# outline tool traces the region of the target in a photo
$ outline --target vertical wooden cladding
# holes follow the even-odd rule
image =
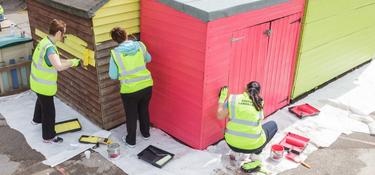
[[[267,60],[266,66],[264,70],[265,78],[263,81],[263,91],[265,103],[265,115],[268,115],[281,108],[287,105],[290,100],[290,96],[294,74],[295,62],[299,37],[300,25],[301,17],[301,13],[300,13],[272,21],[270,26],[271,32],[269,40]]]
[[[64,102],[75,109],[83,115],[86,116],[100,126],[102,125],[101,108],[99,100],[99,94],[98,79],[96,69],[92,67],[88,67],[87,71],[83,68],[71,69],[59,73],[58,86],[59,87],[57,95]],[[94,42],[92,37],[93,33],[91,29],[91,20],[78,17],[67,14],[59,10],[51,8],[32,0],[28,0],[27,3],[31,30],[35,45],[40,39],[35,33],[35,29],[38,29],[45,33],[48,33],[49,22],[53,19],[60,19],[67,23],[67,33],[72,34],[76,36],[80,36],[80,38],[87,42],[90,49],[94,49]],[[63,58],[73,58],[73,56],[61,50],[59,50]]]
[[[95,16],[93,18],[93,28],[95,35],[95,39],[97,43],[107,41],[111,39],[108,33],[112,28],[120,26],[125,28],[129,35],[130,34],[139,33],[139,29],[140,21],[139,17],[140,13],[140,0],[111,0],[97,11]]]
[[[150,68],[154,81],[153,95],[150,107],[151,118],[151,122],[160,128],[195,148],[202,148],[201,141],[201,124],[204,71],[205,42],[206,36],[206,24],[194,18],[172,9],[153,0],[141,1],[141,38],[145,43],[153,58]]]
[[[294,68],[300,28],[300,20],[304,6],[304,1],[297,0],[286,3],[226,18],[224,18],[208,23],[207,44],[207,48],[205,64],[205,75],[203,111],[203,121],[202,125],[203,141],[203,145],[208,145],[214,143],[218,140],[223,137],[222,131],[225,123],[216,120],[216,114],[218,93],[221,86],[225,85],[229,85],[231,93],[239,93],[243,92],[246,85],[249,81],[255,80],[260,82],[262,86],[262,95],[265,99],[265,114],[268,115],[289,103],[289,98],[294,75]],[[271,34],[269,38],[263,33],[271,28]]]
[[[154,0],[141,2],[141,38],[146,44],[153,58],[150,68],[155,81],[153,98],[151,104],[151,121],[158,127],[191,146],[195,148],[203,149],[223,138],[224,121],[217,121],[216,116],[218,93],[221,86],[230,84],[231,92],[241,92],[248,81],[257,80],[263,84],[267,109],[266,114],[271,113],[288,103],[293,74],[295,53],[300,25],[299,21],[304,5],[304,0],[292,0],[288,2],[258,10],[220,19],[206,23]],[[272,35],[268,37],[264,35],[264,30],[272,29]]]

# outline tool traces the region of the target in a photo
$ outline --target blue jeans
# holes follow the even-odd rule
[[[228,144],[229,147],[235,152],[243,153],[248,154],[260,154],[265,146],[269,143],[269,142],[274,136],[278,130],[278,128],[276,122],[272,121],[270,121],[262,125],[262,127],[266,136],[266,142],[260,147],[256,149],[252,150],[248,150],[236,148]]]

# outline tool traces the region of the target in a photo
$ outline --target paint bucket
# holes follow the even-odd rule
[[[120,155],[120,145],[117,143],[111,143],[113,144],[109,144],[107,147],[108,157],[113,159],[119,157]]]
[[[274,144],[276,145],[272,145],[271,149],[270,158],[275,161],[279,161],[283,158],[284,154],[284,147],[282,145]]]

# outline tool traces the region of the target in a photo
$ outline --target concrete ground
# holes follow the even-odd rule
[[[92,152],[90,159],[86,159],[83,153],[53,168],[45,165],[41,162],[46,158],[38,152],[30,148],[22,134],[8,126],[3,118],[0,114],[0,169],[2,175],[37,175],[41,174],[62,175],[74,175],[117,174],[115,175],[127,174],[96,152]],[[355,133],[348,136],[342,135],[331,147],[319,150],[313,153],[305,162],[312,166],[312,169],[308,169],[302,166],[292,170],[281,173],[281,175],[357,175],[373,175],[375,171],[375,137],[360,133]]]
[[[11,24],[15,24],[15,31],[16,35],[20,35],[21,31],[25,31],[26,35],[26,36],[31,37],[31,33],[30,28],[28,16],[26,9],[26,4],[21,0],[0,0],[0,2],[3,2],[3,6],[5,10],[5,16],[7,20],[2,22],[2,26],[4,27],[0,33],[0,37],[5,36],[11,35],[11,30],[9,26]]]
[[[48,174],[53,175],[97,175],[106,174],[127,175],[123,171],[96,152],[92,151],[90,159],[86,159],[83,153],[74,157],[71,159],[53,168],[45,165],[41,162],[45,159],[43,155],[29,147],[23,135],[19,132],[9,127],[4,119],[0,114],[0,163],[0,167],[1,175],[44,175]]]
[[[301,174],[306,175],[371,175],[375,174],[375,137],[360,133],[354,133],[348,136],[342,134],[339,139],[331,146],[329,148],[321,149],[311,154],[305,162],[312,166],[312,169],[308,169],[303,166],[299,166],[298,168],[282,173],[281,175],[297,175]]]

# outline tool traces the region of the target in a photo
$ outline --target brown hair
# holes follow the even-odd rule
[[[59,31],[63,33],[65,32],[64,30],[66,26],[66,23],[64,21],[56,19],[54,19],[50,22],[49,29],[49,34],[51,35],[55,35],[58,31],[59,33]]]
[[[127,34],[125,30],[119,27],[116,27],[112,29],[110,33],[111,36],[113,40],[117,42],[118,43],[122,43],[122,42],[127,40],[128,38],[127,39]]]

